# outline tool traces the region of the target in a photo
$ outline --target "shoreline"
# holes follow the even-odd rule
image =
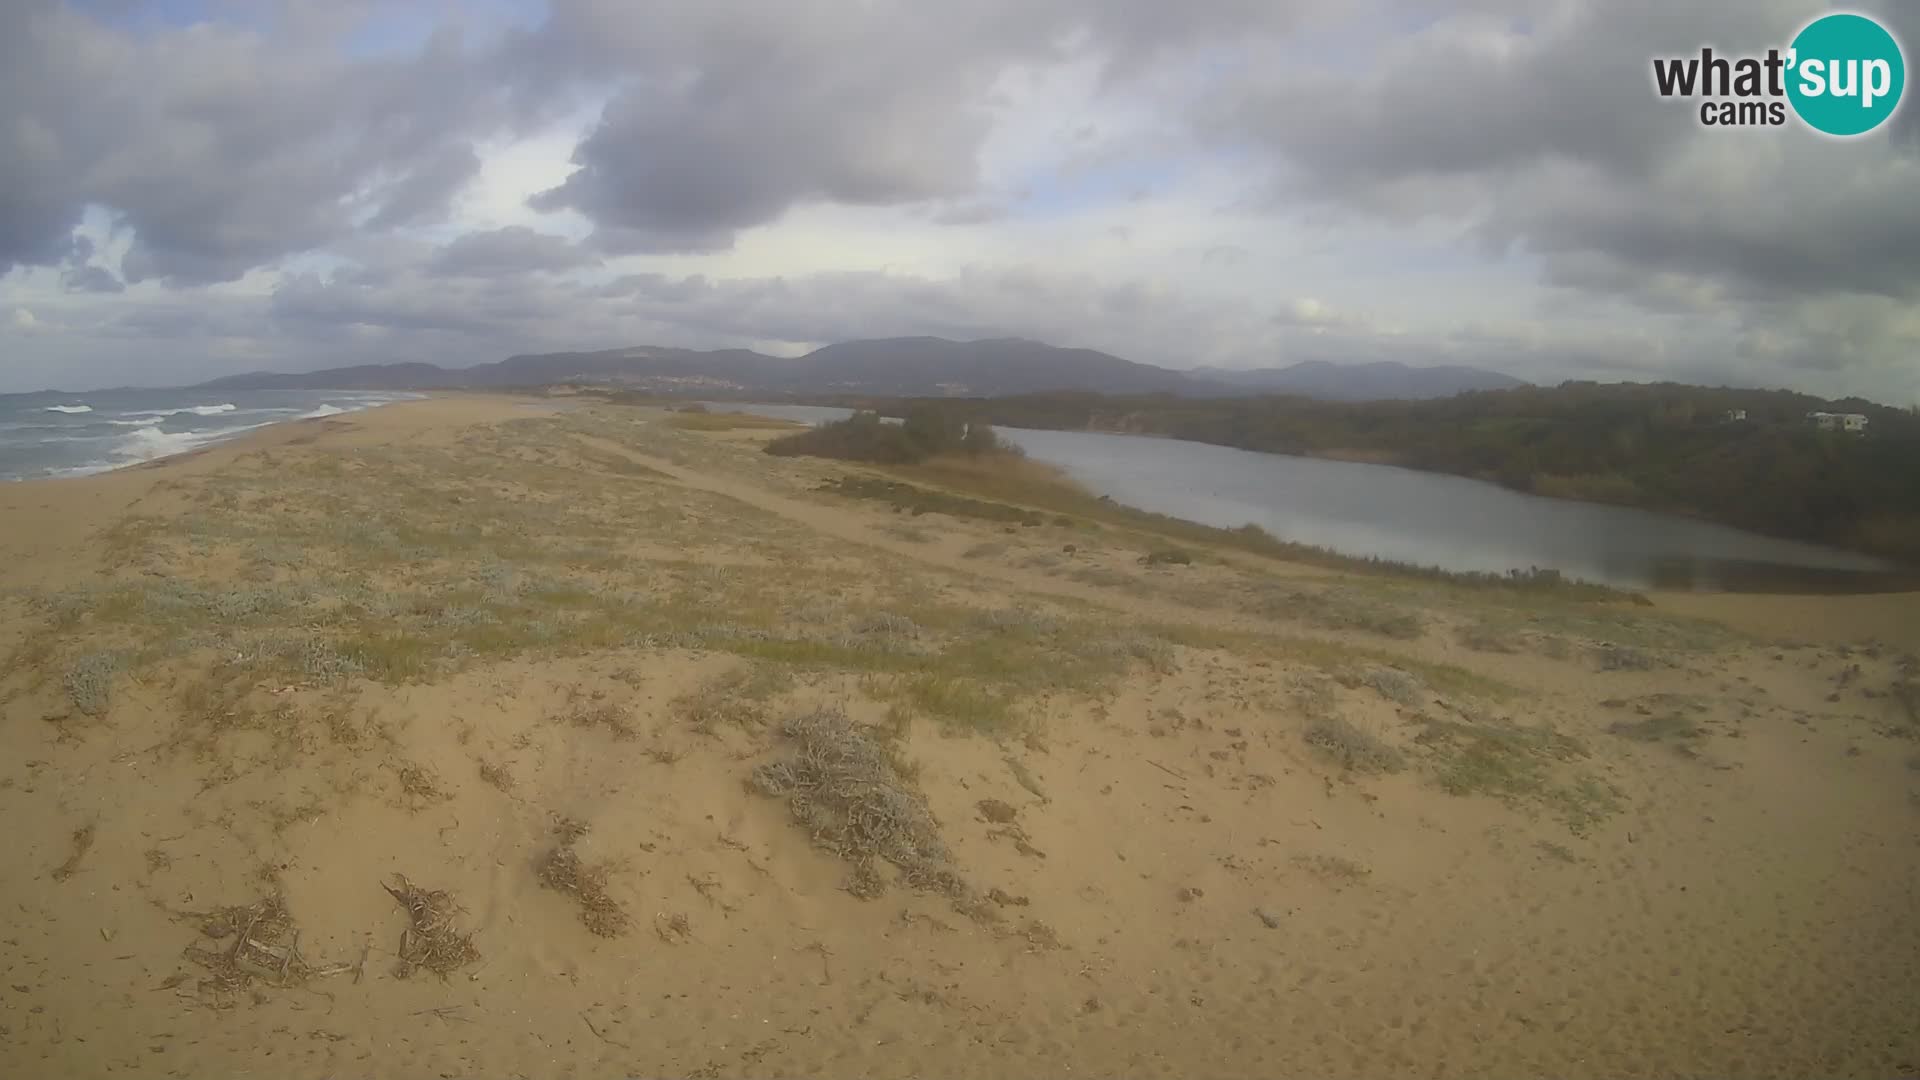
[[[1550,569],[1566,575],[1568,581],[1626,593],[1837,596],[1899,594],[1920,591],[1920,570],[1876,554],[1797,538],[1760,533],[1698,515],[1670,513],[1653,508],[1527,492],[1483,478],[1392,463],[1308,453],[1293,454],[1254,450],[1157,433],[1088,428],[1029,428],[1001,425],[999,430],[1011,433],[1093,435],[1152,440],[1245,455],[1382,469],[1417,477],[1445,477],[1455,483],[1483,485],[1513,498],[1566,507],[1598,507],[1619,513],[1713,529],[1751,541],[1787,546],[1828,562],[1797,562],[1710,556],[1674,556],[1648,565],[1649,581],[1629,583],[1603,580],[1545,562],[1496,570],[1457,568],[1407,558],[1366,554],[1302,542],[1277,533],[1270,533],[1280,545],[1298,549],[1305,561],[1321,555],[1349,565],[1343,569],[1446,580],[1472,585],[1511,574]],[[1228,533],[1251,523],[1208,522],[1145,506],[1129,497],[1106,496],[1116,505],[1147,515]],[[705,401],[724,411],[754,412],[755,407],[776,410],[794,407],[848,411],[849,406],[799,402],[764,402],[710,398]],[[1070,464],[1033,458],[1067,475]]]
[[[116,518],[141,510],[162,484],[217,472],[252,454],[297,446],[330,437],[374,443],[406,430],[435,427],[470,400],[478,404],[496,398],[453,391],[386,403],[339,415],[273,423],[232,438],[163,457],[83,476],[36,478],[0,484],[0,520],[35,523],[34,527],[0,530],[0,585],[19,585],[35,579],[35,562],[65,563],[62,553],[81,546]],[[525,413],[516,403],[507,410],[480,408],[471,410],[479,420]]]
[[[247,439],[259,433],[290,425],[318,422],[429,398],[435,391],[394,391],[413,395],[349,408],[324,404],[308,412],[227,429],[174,433],[180,435],[205,437],[196,444],[150,457],[118,463],[97,463],[63,467],[45,475],[11,477],[4,482],[8,485],[60,482],[90,479],[175,460]],[[213,406],[190,406],[164,412],[218,415],[226,411],[245,411],[229,404]],[[46,410],[71,415],[91,415],[95,410],[85,405],[79,407],[49,406]],[[368,392],[344,390],[336,391],[297,391],[324,394],[359,394]],[[164,415],[156,415],[152,421],[138,431],[158,426]],[[163,388],[155,393],[180,392]],[[133,426],[131,421],[108,421]],[[93,393],[124,392],[113,390]],[[319,412],[331,407],[333,412]],[[85,395],[68,395],[76,399]]]
[[[223,439],[172,454],[81,475],[21,479],[0,485],[0,514],[22,512],[26,499],[41,489],[68,489],[81,484],[102,485],[103,499],[118,479],[202,463],[191,470],[192,474],[209,470],[249,453],[306,441],[305,434],[382,413],[402,413],[438,402],[509,402],[517,410],[532,408],[555,413],[585,404],[567,397],[558,399],[525,391],[455,390],[408,391],[419,396],[386,402],[322,417],[302,417],[270,422]],[[1623,595],[1637,593],[1664,605],[1711,610],[1717,606],[1700,598],[1738,597],[1758,600],[1754,610],[1768,609],[1766,601],[1805,597],[1811,599],[1920,597],[1920,589],[1895,573],[1887,575],[1894,587],[1853,588],[1824,591],[1817,589],[1701,589],[1664,586],[1622,590]],[[1365,566],[1366,558],[1325,548],[1326,554],[1355,565],[1333,567],[1334,573],[1392,578],[1397,566],[1408,580],[1426,579],[1457,584],[1464,588],[1485,587],[1473,574],[1411,564],[1392,564],[1378,569]],[[1122,503],[1142,514],[1168,517],[1171,521],[1212,529],[1220,527],[1171,515],[1161,515]],[[1093,433],[1192,442],[1163,435],[1134,435],[1124,432]],[[1253,552],[1260,557],[1292,562],[1285,554]],[[1385,466],[1403,471],[1421,472],[1401,466]],[[1302,546],[1277,537],[1283,544]],[[759,403],[726,403],[745,406]],[[1300,565],[1314,565],[1310,559]]]
[[[262,1066],[295,1080],[364,1073],[371,1053],[393,1074],[1136,1075],[1261,1076],[1277,1060],[1334,1080],[1390,1075],[1891,1075],[1920,1056],[1910,900],[1920,874],[1910,826],[1919,805],[1920,632],[1906,598],[1712,598],[1689,610],[1423,586],[1194,545],[1190,563],[1154,564],[1163,536],[1060,515],[1033,525],[895,508],[822,488],[860,467],[761,453],[769,429],[677,427],[658,409],[469,393],[282,426],[138,468],[0,495],[0,806],[14,840],[0,896],[25,929],[0,947],[7,1075],[227,1075]]]
[[[1642,513],[1720,527],[1761,538],[1824,548],[1837,553],[1881,561],[1892,568],[1891,573],[1920,574],[1920,562],[1907,562],[1887,552],[1767,529],[1722,518],[1690,506],[1589,496],[1545,493],[1505,481],[1495,474],[1479,474],[1407,463],[1395,450],[1359,450],[1343,447],[1285,452],[1252,448],[1225,442],[1183,437],[1163,432],[1132,430],[1116,427],[1039,427],[995,423],[1004,429],[1098,434],[1171,441],[1238,451],[1244,453],[1390,469],[1431,477],[1444,477],[1486,485],[1515,496],[1585,506],[1593,506]],[[875,404],[845,405],[836,401],[813,398],[802,401],[771,403],[875,411]],[[886,399],[886,404],[897,404],[900,399]],[[925,399],[937,404],[941,399]]]

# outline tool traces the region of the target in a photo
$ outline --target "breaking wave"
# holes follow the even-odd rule
[[[230,403],[209,405],[196,405],[168,410],[140,410],[125,412],[125,416],[141,416],[162,417],[185,414],[201,416],[212,416],[237,411],[238,406]]]

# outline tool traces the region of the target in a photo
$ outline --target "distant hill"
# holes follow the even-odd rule
[[[1198,368],[1191,374],[1255,393],[1289,394],[1334,401],[1419,400],[1449,397],[1465,392],[1515,388],[1530,385],[1523,380],[1495,372],[1458,365],[1415,367],[1390,361],[1348,365],[1313,360],[1287,367],[1244,370]]]
[[[1343,366],[1317,362],[1279,369],[1175,371],[1088,349],[1058,347],[1017,337],[960,342],[928,336],[855,341],[827,346],[799,358],[780,358],[742,349],[706,351],[648,346],[599,351],[522,355],[461,369],[422,363],[356,366],[296,374],[254,373],[225,377],[200,385],[206,389],[453,389],[576,383],[609,384],[662,392],[816,394],[979,397],[1058,391],[1222,397],[1280,393],[1347,401],[1448,396],[1461,391],[1525,385],[1516,379],[1468,368],[1412,368],[1396,363]]]

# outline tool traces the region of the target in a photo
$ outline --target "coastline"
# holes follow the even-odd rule
[[[365,391],[268,391],[243,395],[202,393],[194,388],[142,390],[125,388],[59,396],[61,403],[14,405],[0,417],[0,481],[15,483],[84,478],[163,461],[237,440],[273,427],[345,415],[425,396],[423,392],[370,393]],[[0,400],[43,398],[42,394],[0,396]],[[220,398],[217,404],[195,398]]]
[[[676,428],[662,409],[452,393],[293,425],[128,470],[1,488],[0,681],[0,807],[15,841],[0,897],[31,930],[5,943],[5,1074],[232,1074],[261,1067],[302,1080],[380,1069],[396,1073],[907,1075],[1173,1074],[1260,1078],[1278,1061],[1341,1080],[1384,1075],[1889,1075],[1920,1056],[1910,897],[1920,881],[1908,657],[1920,650],[1910,597],[1655,598],[1655,607],[1431,586],[1194,545],[1190,565],[1147,565],[1152,533],[1052,519],[1032,527],[893,508],[820,490],[858,467],[760,453],[768,429]],[[837,832],[832,790],[803,803],[782,783],[828,749],[850,754],[889,800],[857,804],[926,842],[880,855],[862,832]],[[422,895],[448,923],[409,921]]]
[[[391,402],[333,416],[272,423],[220,441],[164,457],[84,475],[21,480],[0,484],[0,519],[30,525],[0,530],[0,587],[36,580],[48,566],[68,563],[67,554],[83,547],[85,539],[118,518],[143,511],[160,483],[214,474],[249,455],[300,445],[323,435],[356,437],[374,442],[406,431],[442,427],[453,414],[468,411],[479,421],[498,414],[488,403],[502,400],[499,395],[432,392],[420,398]],[[543,399],[509,399],[519,406]]]

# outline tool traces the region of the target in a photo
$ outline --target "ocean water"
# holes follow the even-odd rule
[[[0,395],[0,481],[83,476],[187,452],[276,423],[343,414],[420,395],[400,393],[299,390],[247,391],[161,390],[134,389],[71,394],[46,393]]]

